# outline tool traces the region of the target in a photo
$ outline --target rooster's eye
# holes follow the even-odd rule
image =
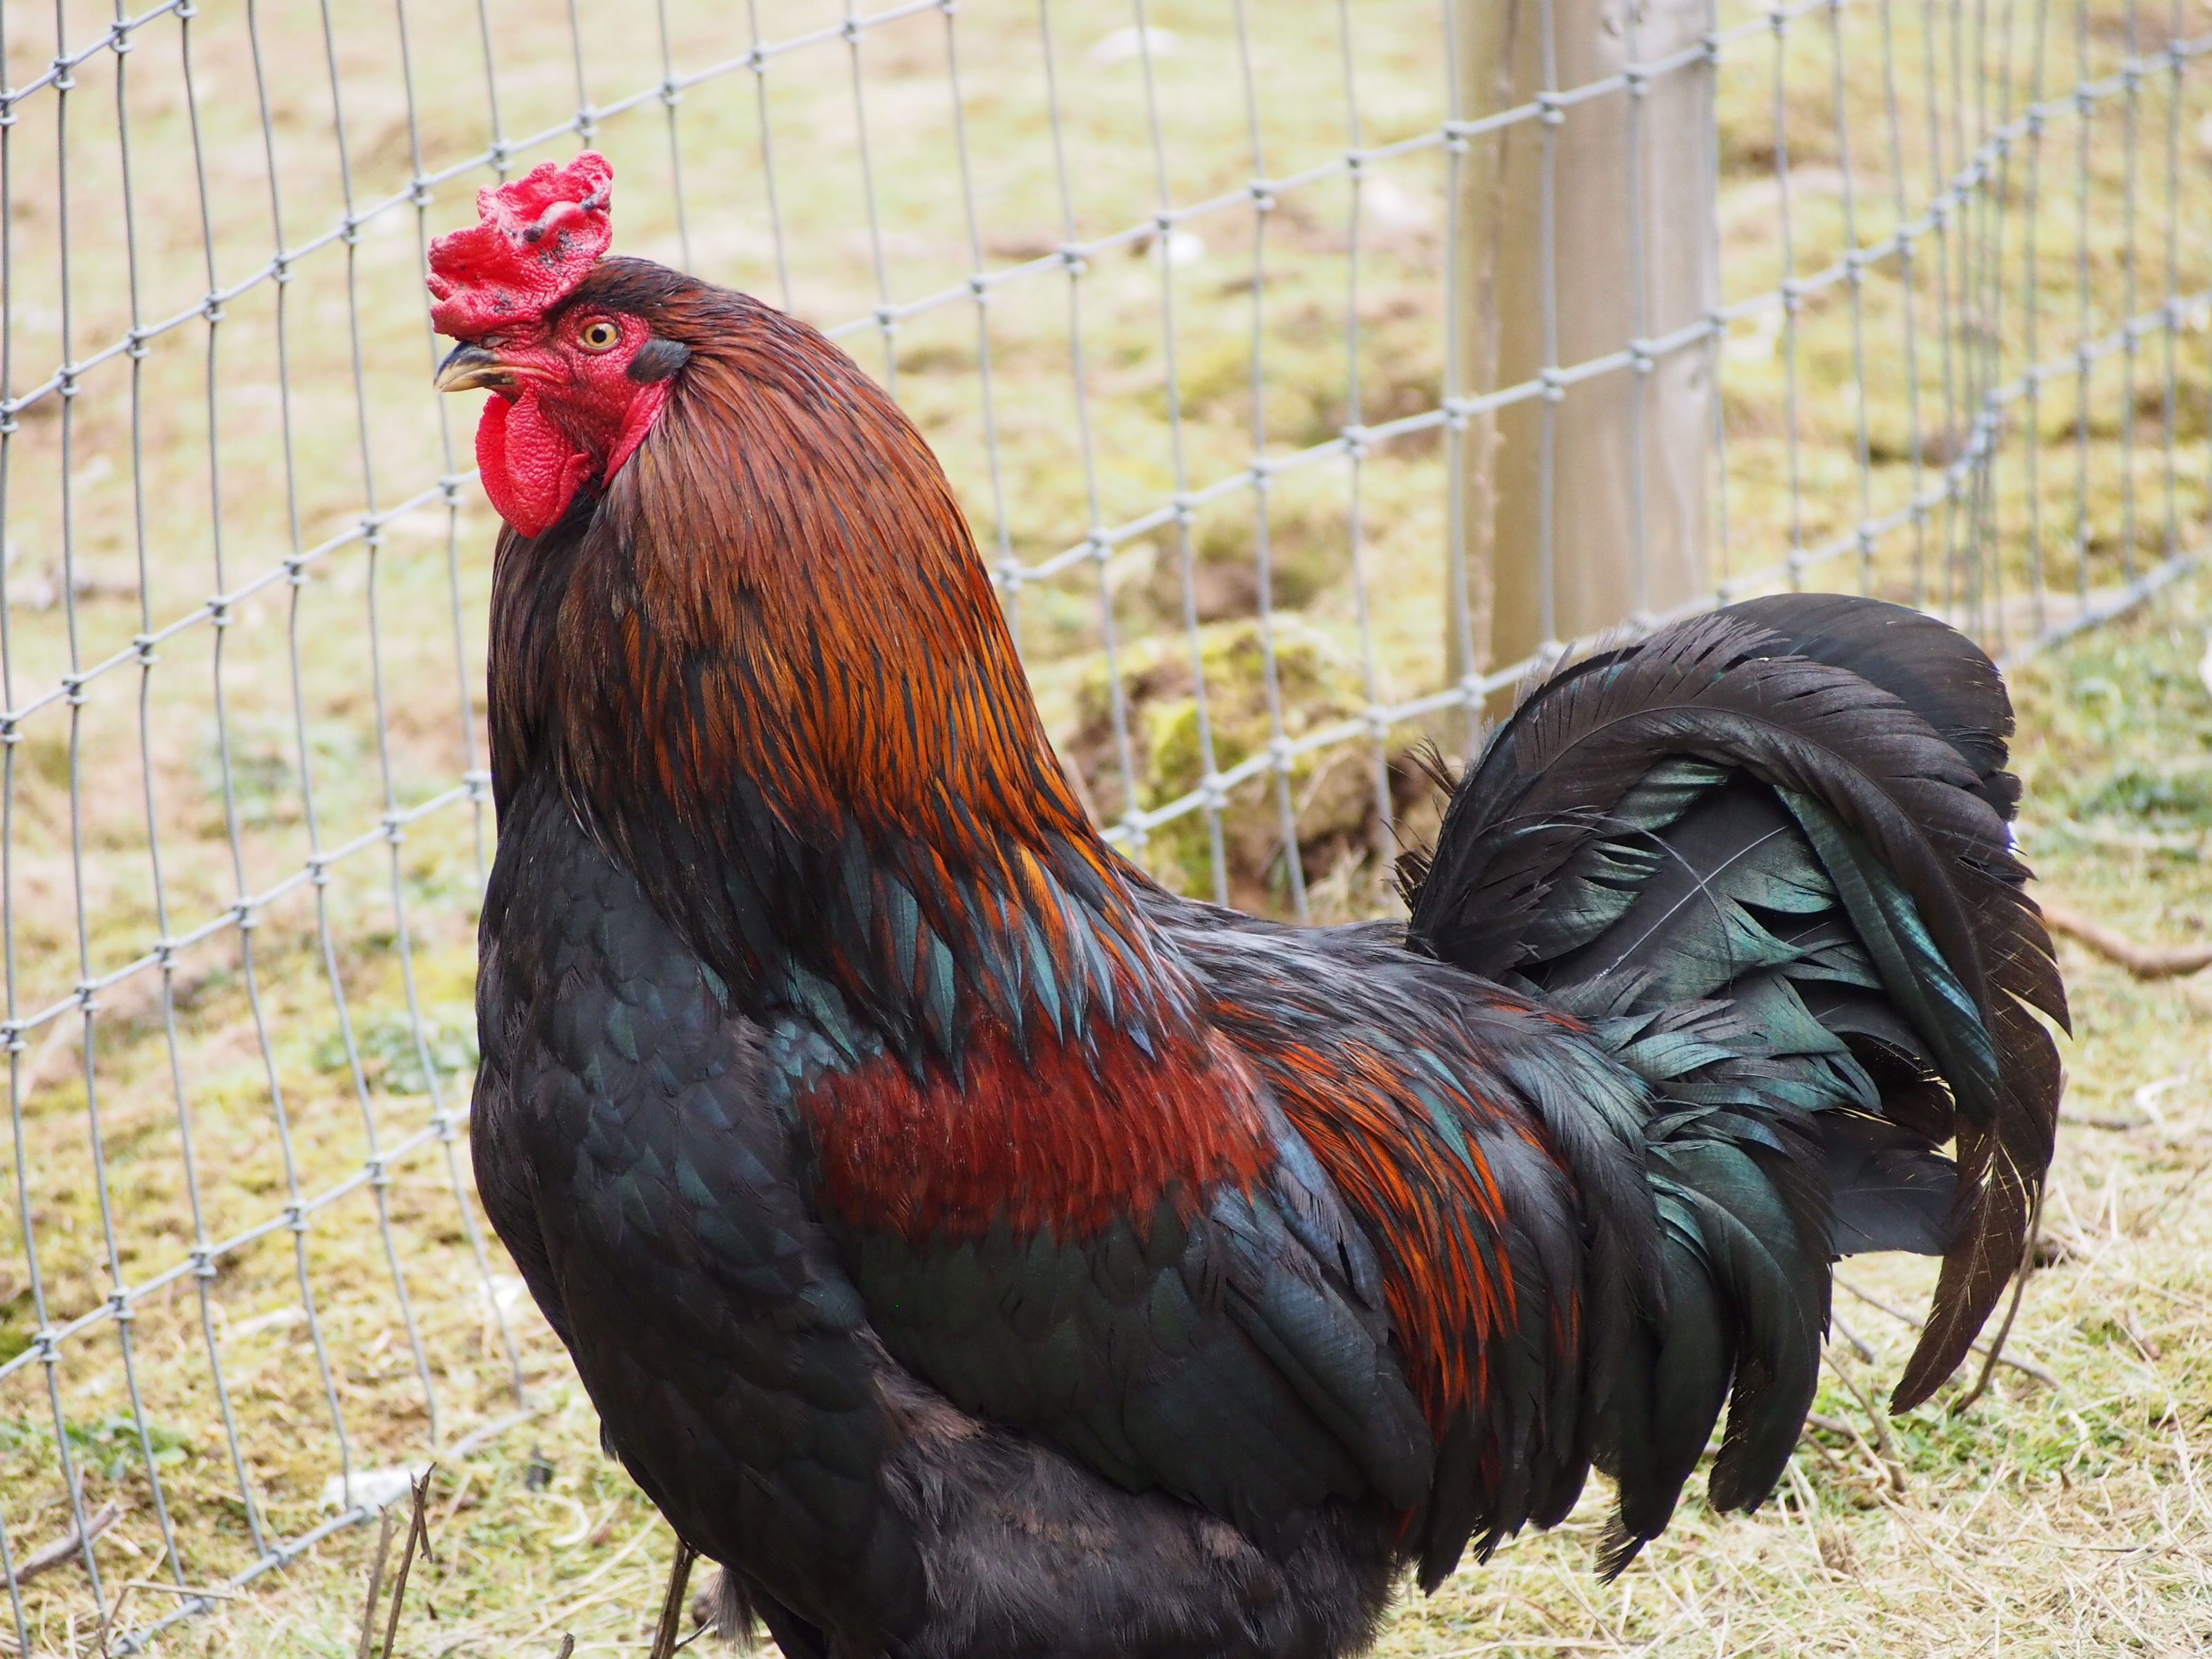
[[[615,323],[600,319],[586,324],[579,331],[578,342],[585,349],[594,352],[606,351],[619,343],[622,332]]]

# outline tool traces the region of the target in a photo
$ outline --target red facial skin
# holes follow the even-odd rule
[[[495,352],[517,384],[494,391],[477,428],[476,448],[484,488],[495,509],[521,536],[536,537],[558,520],[584,483],[610,480],[635,450],[665,403],[670,384],[665,377],[641,385],[627,372],[637,353],[653,337],[639,319],[588,308],[564,313],[528,331],[489,337],[477,343]]]

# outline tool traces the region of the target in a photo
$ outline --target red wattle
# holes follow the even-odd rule
[[[605,476],[611,482],[641,442],[665,404],[671,384],[665,380],[643,386],[630,403],[623,424],[608,459]]]
[[[495,393],[487,403],[477,431],[476,450],[484,489],[497,513],[523,537],[535,537],[557,521],[592,469],[590,458],[544,416],[533,388],[526,386],[514,401]]]

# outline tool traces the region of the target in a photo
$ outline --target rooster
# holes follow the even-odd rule
[[[442,389],[489,388],[477,457],[500,514],[488,677],[498,849],[482,918],[473,1158],[486,1207],[600,1413],[605,1441],[689,1547],[721,1563],[731,1615],[760,1619],[791,1659],[1339,1656],[1366,1646],[1406,1569],[1427,1589],[1522,1527],[1559,1522],[1595,1467],[1618,1490],[1606,1572],[1661,1531],[1725,1413],[1707,1490],[1717,1510],[1753,1510],[1777,1485],[1813,1398],[1836,1257],[1882,1249],[1942,1255],[1932,1310],[1893,1406],[1923,1401],[1956,1366],[2014,1267],[2053,1144],[2063,988],[2009,840],[2008,700],[1987,657],[1925,615],[1842,596],[1756,599],[1577,660],[1531,689],[1457,783],[1431,854],[1408,870],[1409,921],[1298,929],[1170,895],[1112,850],[1081,811],[1042,729],[984,567],[935,459],[895,404],[822,334],[769,305],[645,261],[609,256],[611,168],[591,153],[480,195],[481,221],[430,250]]]

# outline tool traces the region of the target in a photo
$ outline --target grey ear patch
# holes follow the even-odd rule
[[[686,364],[691,354],[690,347],[676,341],[655,336],[644,343],[631,358],[626,371],[628,377],[639,383],[650,384],[667,379]]]

